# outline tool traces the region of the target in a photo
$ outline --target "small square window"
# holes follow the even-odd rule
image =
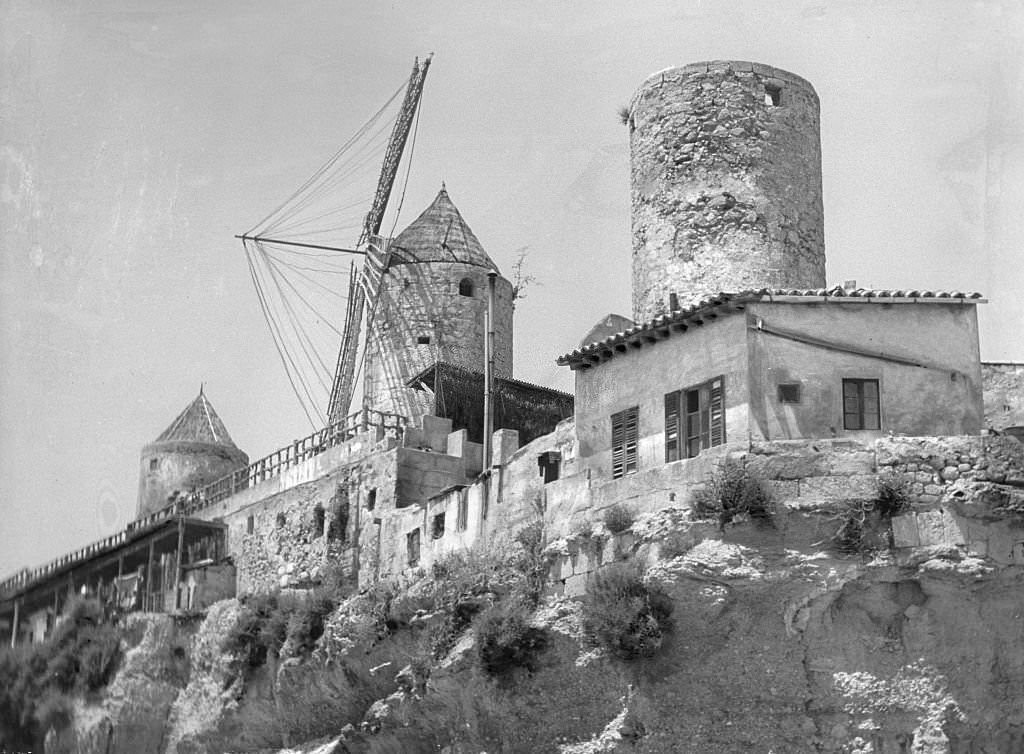
[[[158,459],[154,458],[150,459],[149,466],[149,471],[155,471],[159,468],[159,463]]]
[[[422,335],[417,337],[417,345],[429,345],[431,341],[431,337],[426,335]]]
[[[781,88],[777,86],[769,84],[765,84],[765,89],[764,104],[769,107],[776,107],[781,105]]]
[[[778,392],[778,402],[785,404],[799,404],[801,401],[801,383],[782,383],[777,386]]]

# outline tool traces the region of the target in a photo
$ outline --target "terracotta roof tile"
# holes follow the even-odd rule
[[[632,337],[653,332],[661,328],[706,314],[710,314],[716,309],[730,303],[736,304],[758,301],[771,301],[775,299],[812,298],[846,300],[860,299],[865,303],[881,299],[912,299],[926,303],[930,299],[947,299],[970,300],[973,304],[981,301],[983,295],[977,292],[915,290],[845,289],[838,285],[828,289],[767,289],[749,290],[733,293],[720,292],[689,307],[666,314],[595,342],[584,345],[558,358],[556,363],[563,366],[578,364],[588,355],[617,346]]]

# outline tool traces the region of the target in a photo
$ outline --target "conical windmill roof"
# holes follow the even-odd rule
[[[431,204],[407,227],[393,240],[390,247],[393,253],[392,264],[431,262],[460,262],[498,271],[497,267],[485,251],[442,185],[441,189]]]
[[[199,394],[178,416],[164,432],[154,442],[200,442],[220,445],[237,449],[224,424],[201,389]]]

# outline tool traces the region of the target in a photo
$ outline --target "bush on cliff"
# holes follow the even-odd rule
[[[722,528],[739,516],[746,515],[753,519],[770,520],[769,497],[765,489],[764,481],[744,466],[740,461],[726,460],[715,471],[705,485],[694,494],[693,503],[694,514],[699,518],[717,518]]]
[[[628,659],[651,656],[660,648],[664,635],[671,627],[672,602],[661,590],[646,586],[639,568],[631,564],[617,563],[597,572],[588,584],[583,603],[581,624],[585,638],[593,645],[604,648],[619,658]]]
[[[257,668],[265,664],[269,656],[287,656],[304,657],[311,653],[324,630],[324,620],[335,607],[334,597],[325,590],[315,590],[304,594],[281,594],[277,593],[250,595],[242,598],[242,606],[235,623],[223,640],[222,651],[235,656],[244,667]]]
[[[101,690],[113,679],[121,654],[122,631],[115,622],[107,619],[99,601],[79,599],[70,605],[61,621],[47,640],[41,643],[0,650],[0,750],[29,750],[38,745],[48,728],[66,725],[70,721],[71,709],[67,694],[87,694]]]
[[[529,625],[530,612],[523,604],[514,601],[493,606],[478,617],[475,628],[477,659],[482,670],[490,676],[497,678],[505,677],[515,668],[525,668],[532,671],[537,654],[544,649],[547,643],[546,633],[540,628]]]

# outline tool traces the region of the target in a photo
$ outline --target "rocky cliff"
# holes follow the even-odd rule
[[[543,562],[552,575],[528,619],[540,640],[505,673],[486,672],[479,649],[480,617],[491,603],[509,603],[532,574],[521,544],[508,548],[504,558],[470,558],[412,580],[347,598],[330,614],[311,652],[281,651],[253,667],[224,649],[243,609],[236,600],[219,603],[193,622],[158,616],[134,616],[125,660],[100,700],[77,703],[72,727],[48,734],[46,752],[135,752],[207,754],[231,751],[332,752],[702,752],[1024,752],[1024,586],[1024,494],[1018,481],[1002,467],[995,482],[967,469],[925,494],[935,497],[885,508],[860,488],[846,497],[839,486],[817,500],[779,498],[757,514],[695,518],[690,504],[619,520],[610,532],[603,520],[544,544]],[[590,641],[580,621],[587,580],[616,560],[640,564],[646,584],[669,596],[672,623],[652,655],[626,660]],[[921,451],[914,464],[893,467],[913,484],[928,462],[947,470],[954,459]]]

